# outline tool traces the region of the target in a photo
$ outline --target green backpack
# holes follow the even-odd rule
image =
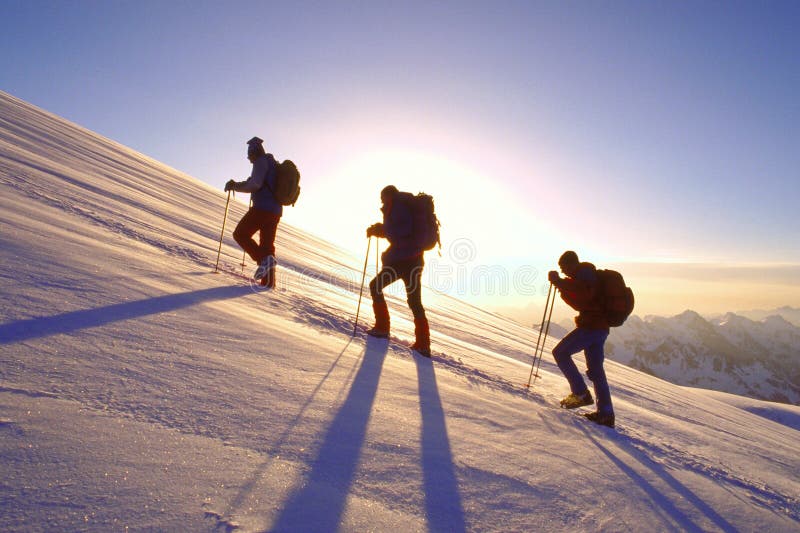
[[[274,197],[281,205],[288,206],[294,206],[300,193],[299,181],[300,179],[300,174],[296,166],[292,161],[287,159],[276,166],[276,187],[274,191],[267,183],[267,186],[272,193]]]

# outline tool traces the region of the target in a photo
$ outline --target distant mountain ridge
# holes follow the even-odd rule
[[[610,359],[677,384],[726,392],[766,400],[800,405],[800,328],[785,318],[783,312],[796,312],[794,308],[784,307],[758,321],[732,312],[717,318],[707,319],[690,310],[669,318],[650,316],[643,318],[632,316],[621,328],[614,328],[608,340],[606,354]]]
[[[737,315],[748,318],[755,321],[760,321],[772,316],[778,316],[798,327],[800,327],[800,308],[795,308],[788,306],[784,306],[779,308],[771,310],[760,310],[738,311],[736,313]]]

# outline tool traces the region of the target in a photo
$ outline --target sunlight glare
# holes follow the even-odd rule
[[[332,168],[327,178],[315,184],[313,194],[308,191],[304,205],[303,227],[348,249],[358,257],[364,255],[366,226],[381,220],[380,190],[391,183],[401,190],[413,193],[424,192],[434,196],[437,215],[441,223],[442,255],[432,251],[426,254],[428,276],[438,275],[436,287],[455,296],[478,302],[516,300],[516,295],[509,282],[507,290],[493,293],[478,289],[494,280],[487,277],[512,279],[521,269],[536,270],[538,284],[544,279],[542,273],[561,251],[557,236],[546,230],[526,209],[525,202],[500,187],[500,181],[480,173],[463,162],[414,150],[374,149],[345,160],[338,168]],[[388,244],[382,240],[381,250]]]

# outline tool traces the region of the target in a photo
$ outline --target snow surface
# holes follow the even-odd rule
[[[548,339],[540,379],[526,392],[535,336],[533,331],[444,295],[424,291],[434,340],[432,361],[412,355],[402,344],[413,336],[403,294],[391,297],[394,338],[389,342],[351,336],[363,261],[283,223],[278,234],[279,289],[265,293],[232,273],[212,274],[226,195],[184,174],[0,92],[0,288],[0,531],[234,531],[800,531],[800,408],[679,387],[610,361],[607,366],[619,424],[615,430],[597,426],[557,406],[568,387],[550,357],[553,340]],[[241,253],[229,235],[244,206],[233,201],[221,264],[226,271],[240,272]],[[361,307],[363,319],[372,318],[368,295]]]

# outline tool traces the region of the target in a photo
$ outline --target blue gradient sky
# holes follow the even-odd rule
[[[201,1],[51,2],[5,0],[0,3],[0,89],[107,136],[215,186],[248,173],[244,141],[257,133],[278,157],[295,159],[303,174],[303,197],[284,220],[362,253],[363,229],[378,216],[378,190],[386,184],[434,193],[443,223],[446,264],[454,242],[470,241],[470,262],[514,270],[530,264],[543,273],[554,266],[559,253],[568,247],[601,266],[627,268],[639,296],[639,312],[668,314],[690,308],[706,313],[800,303],[800,249],[798,245],[800,185],[800,2],[567,1],[563,2],[205,2]],[[486,301],[496,307],[528,305],[525,296],[489,294]]]

